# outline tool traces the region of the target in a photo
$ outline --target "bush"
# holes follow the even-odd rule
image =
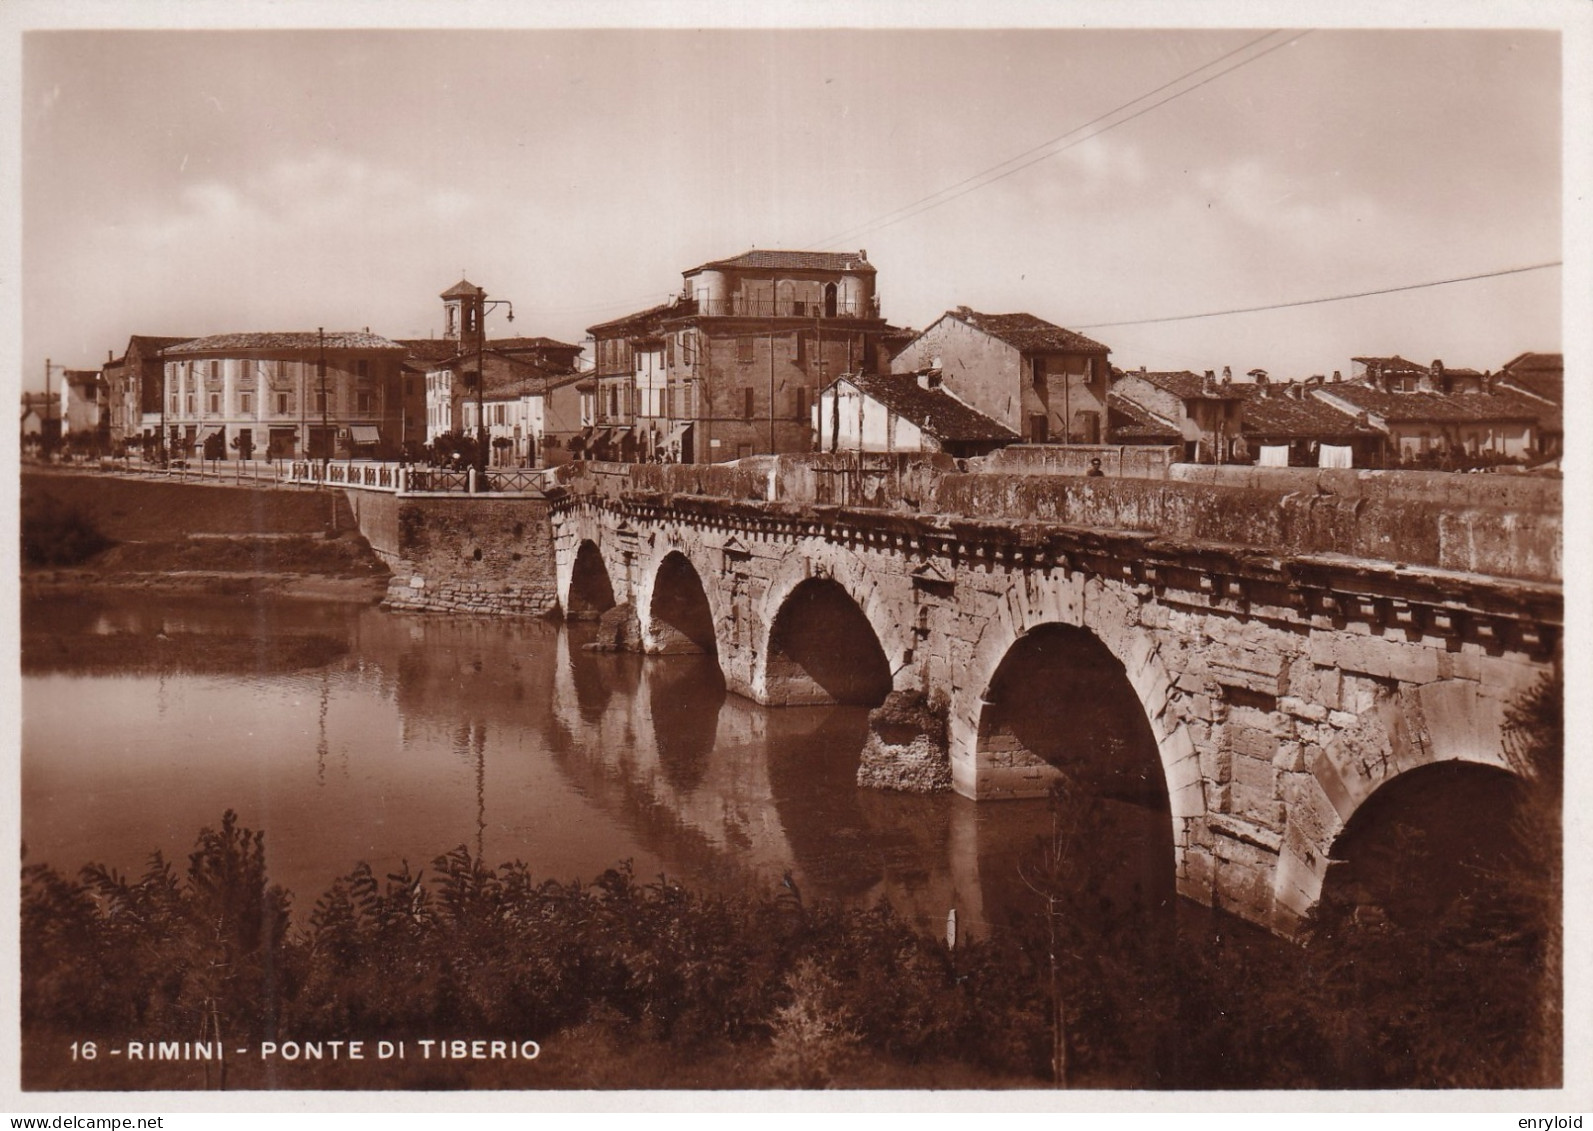
[[[49,494],[26,500],[22,509],[21,534],[22,559],[25,565],[35,567],[70,566],[83,563],[114,544],[100,529],[90,514],[81,508],[59,502]]]

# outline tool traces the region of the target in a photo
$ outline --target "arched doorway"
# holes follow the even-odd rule
[[[717,648],[712,614],[700,576],[685,556],[677,551],[667,555],[659,566],[653,585],[650,610],[651,636],[647,649],[649,653],[660,655],[695,654],[717,655]]]
[[[832,282],[825,285],[823,303],[825,318],[836,318],[838,310],[838,289],[836,284]]]
[[[880,705],[892,688],[892,673],[876,633],[858,605],[840,584],[828,578],[812,578],[799,583],[786,598],[771,626],[765,676],[765,701],[771,705],[826,704]]]
[[[569,593],[564,612],[568,620],[594,620],[616,604],[612,585],[600,552],[591,540],[581,542],[572,570]]]

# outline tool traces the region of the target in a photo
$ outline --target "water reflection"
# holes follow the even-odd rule
[[[31,858],[71,869],[93,859],[136,871],[152,847],[182,860],[198,828],[233,807],[247,824],[267,829],[271,871],[307,908],[335,877],[363,858],[380,872],[466,844],[493,864],[520,858],[542,876],[587,878],[628,857],[643,876],[661,872],[704,886],[771,888],[788,869],[807,893],[870,902],[883,898],[932,931],[954,906],[965,929],[984,934],[1033,905],[1017,878],[1017,859],[1047,827],[1042,802],[977,806],[961,798],[886,794],[857,788],[853,780],[867,724],[865,707],[825,706],[767,709],[727,693],[711,656],[648,657],[587,651],[592,626],[388,614],[376,609],[278,602],[106,599],[87,604],[30,601],[24,619],[32,630],[154,632],[160,631],[334,633],[347,639],[348,653],[324,670],[281,674],[108,676],[55,672],[24,680],[23,828]]]

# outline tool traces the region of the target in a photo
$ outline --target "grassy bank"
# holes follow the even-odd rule
[[[379,599],[389,571],[354,529],[342,492],[317,493],[138,480],[107,476],[36,472],[23,477],[22,536],[24,590],[114,587],[197,589],[239,595],[274,593],[366,600]]]

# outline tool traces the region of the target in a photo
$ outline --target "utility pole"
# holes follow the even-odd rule
[[[167,416],[167,405],[169,396],[166,376],[167,372],[166,352],[164,348],[156,352],[160,365],[161,378],[160,399],[160,427],[158,449],[158,455],[163,471],[168,465],[167,437],[168,433]]]
[[[46,357],[45,390],[46,397],[40,431],[41,443],[46,464],[50,461],[51,448],[50,425],[50,418],[52,414],[52,403],[50,389],[51,359]]]
[[[324,485],[326,480],[331,446],[328,431],[328,413],[329,407],[327,394],[324,327],[318,329],[318,373],[323,431],[321,439],[322,453],[322,469],[321,480]]]
[[[481,290],[478,296],[479,306],[476,314],[477,358],[476,386],[477,396],[477,443],[476,462],[478,491],[486,491],[488,433],[484,409],[484,391],[485,379],[484,368],[485,318],[488,310],[499,305],[509,306],[507,321],[512,323],[514,317],[512,303],[508,300],[487,300],[485,291]]]

